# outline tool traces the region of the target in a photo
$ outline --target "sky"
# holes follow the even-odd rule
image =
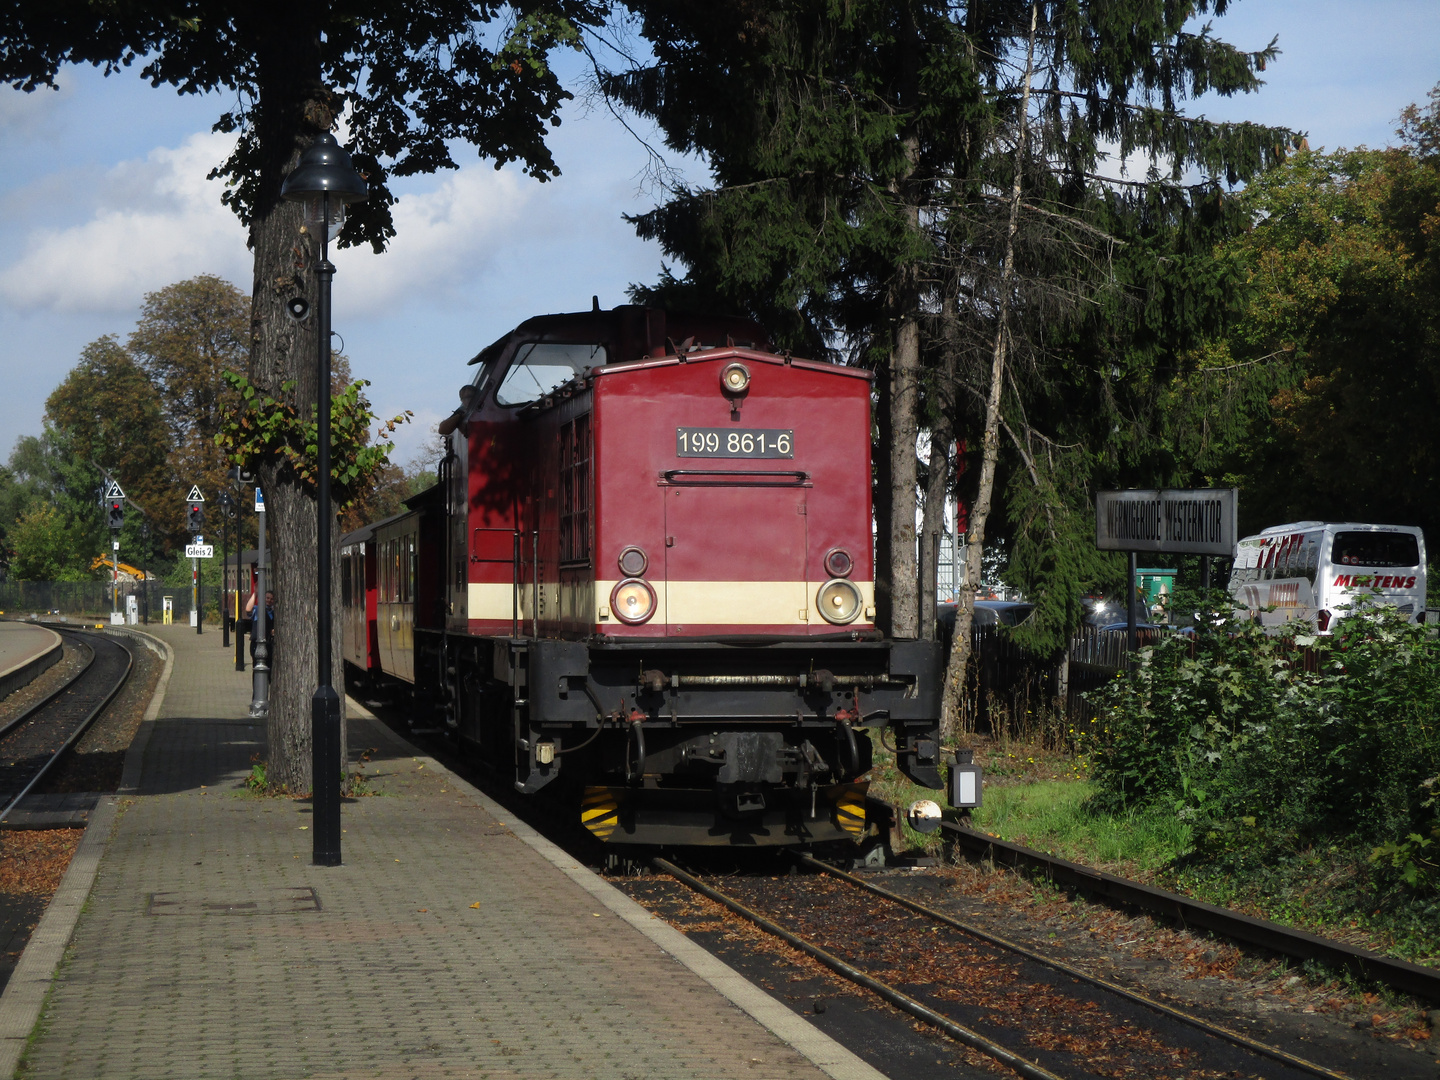
[[[170,88],[152,89],[131,70],[107,79],[89,67],[65,69],[58,92],[0,90],[0,431],[0,455],[7,455],[18,437],[41,432],[45,399],[72,368],[85,345],[108,333],[123,339],[133,330],[145,294],[199,274],[216,274],[248,290],[252,271],[243,227],[220,202],[221,187],[205,175],[227,155],[228,139],[209,130],[225,104],[219,97],[178,96]],[[453,410],[471,355],[532,314],[589,309],[593,294],[605,308],[625,302],[625,287],[657,278],[662,256],[656,244],[639,241],[621,216],[651,209],[661,195],[647,179],[647,150],[617,120],[576,96],[550,140],[562,176],[545,184],[458,153],[459,170],[397,182],[396,237],[384,255],[353,249],[335,253],[334,324],[356,377],[371,380],[370,399],[379,416],[412,410],[415,422],[400,429],[393,458],[403,464],[416,455],[436,422]],[[1279,125],[1306,132],[1315,149],[1391,144],[1399,111],[1440,81],[1440,0],[1233,0],[1226,16],[1212,20],[1217,36],[1245,49],[1260,49],[1276,36],[1281,52],[1259,93],[1236,99],[1209,97],[1190,103],[1190,114]],[[693,181],[704,182],[704,163],[670,157],[667,164]],[[570,63],[566,75],[578,81],[580,66]]]

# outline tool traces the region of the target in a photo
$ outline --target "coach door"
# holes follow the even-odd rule
[[[660,604],[668,635],[804,633],[809,605],[805,575],[807,543],[807,490],[802,473],[756,473],[749,477],[707,473],[697,470],[668,474],[665,490],[665,579]]]

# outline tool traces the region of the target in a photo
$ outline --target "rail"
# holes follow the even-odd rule
[[[81,690],[62,699],[62,693],[75,691],[93,670],[97,679],[107,676],[106,668],[96,666],[98,656],[93,648],[90,662],[56,691],[30,708],[5,727],[0,737],[7,737],[19,731],[25,725],[43,717],[47,708],[84,707],[91,701],[95,702],[69,732],[58,748],[49,754],[0,810],[1,823],[60,759],[90,727],[124,685],[133,669],[134,656],[126,646],[111,638],[102,637],[98,639],[123,654],[124,665],[117,678],[111,673],[111,685],[103,684],[94,691]],[[60,720],[62,727],[66,722],[61,715]]]
[[[1191,928],[1209,930],[1223,936],[1296,959],[1313,960],[1344,969],[1362,977],[1433,1002],[1440,1002],[1440,970],[1428,968],[1206,903],[1100,871],[946,821],[941,823],[946,837],[967,853],[999,863],[1042,872],[1057,884],[1074,888],[1101,899],[1158,914]]]
[[[956,1023],[886,983],[876,979],[808,941],[794,934],[723,893],[710,887],[665,859],[656,858],[651,862],[655,868],[732,911],[813,958],[843,977],[870,990],[897,1008],[941,1030],[958,1041],[995,1059],[1029,1080],[1060,1080],[1055,1074],[1033,1062],[1018,1056],[972,1029]]]

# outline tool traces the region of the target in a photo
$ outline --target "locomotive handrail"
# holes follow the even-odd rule
[[[662,472],[661,477],[664,482],[677,485],[712,486],[804,486],[810,482],[809,474],[803,471],[755,470],[694,470],[678,469]]]

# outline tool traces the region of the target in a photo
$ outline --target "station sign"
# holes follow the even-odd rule
[[[260,486],[256,484],[255,491],[255,510],[259,513],[264,513],[266,509],[263,495]]]
[[[1096,546],[1101,550],[1233,556],[1238,536],[1237,521],[1238,489],[1145,489],[1096,492]]]
[[[212,558],[214,554],[214,544],[188,544],[185,551],[186,558]]]

